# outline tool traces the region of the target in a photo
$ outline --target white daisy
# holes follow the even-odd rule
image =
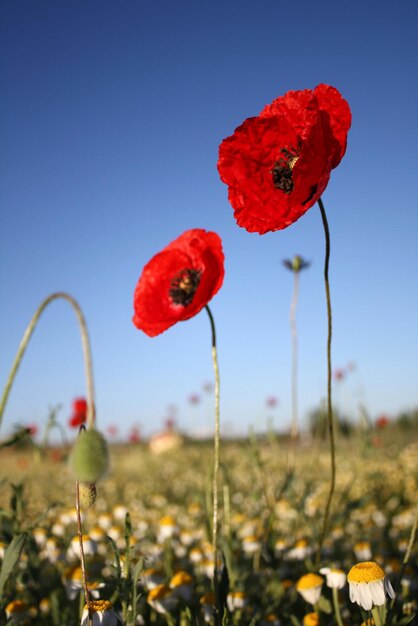
[[[345,586],[347,577],[344,571],[340,569],[334,568],[324,567],[319,570],[321,574],[326,575],[326,583],[329,588],[341,589]]]
[[[390,582],[386,576],[384,571],[377,563],[370,561],[361,562],[353,566],[349,572],[347,578],[349,584],[350,600],[362,607],[366,611],[371,610],[373,606],[380,606],[385,604],[387,594],[392,600],[395,596]]]
[[[296,589],[305,600],[307,602],[313,605],[317,603],[320,597],[323,583],[323,578],[316,574],[312,573],[308,573],[300,578],[297,582]]]

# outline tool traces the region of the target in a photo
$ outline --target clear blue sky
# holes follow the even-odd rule
[[[326,395],[326,313],[323,280],[324,235],[317,205],[287,230],[260,236],[237,227],[216,167],[218,146],[245,118],[257,114],[265,104],[290,89],[314,88],[321,81],[336,86],[351,105],[353,120],[346,156],[333,174],[324,196],[333,241],[330,274],[334,319],[333,363],[336,368],[355,361],[357,368],[335,391],[336,403],[353,412],[361,401],[374,416],[417,406],[418,344],[417,248],[418,230],[417,124],[417,14],[415,2],[339,1],[283,3],[277,0],[243,1],[47,0],[4,0],[0,6],[1,99],[0,104],[1,170],[0,382],[4,383],[26,325],[43,297],[57,290],[69,291],[82,305],[90,329],[94,361],[99,427],[116,422],[125,433],[132,423],[141,423],[145,434],[157,430],[172,404],[177,405],[179,427],[197,430],[212,427],[212,403],[201,385],[213,379],[209,324],[205,312],[151,340],[131,324],[133,290],[145,262],[186,229],[197,227],[216,231],[222,237],[226,259],[225,284],[210,306],[217,324],[221,388],[221,418],[224,425],[244,433],[250,424],[263,430],[268,414],[282,430],[290,423],[290,338],[288,316],[293,277],[280,264],[297,253],[312,261],[312,267],[302,274],[298,318],[300,341],[300,419]],[[74,317],[66,302],[54,302],[44,314],[20,370],[6,410],[3,435],[17,422],[45,422],[48,407],[62,402],[61,420],[67,422],[73,397],[85,394],[81,348]],[[268,395],[278,395],[281,405],[272,412],[265,408]],[[194,392],[204,395],[201,405],[190,406],[188,396]]]

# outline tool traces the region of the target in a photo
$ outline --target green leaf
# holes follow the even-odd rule
[[[416,615],[414,613],[413,615],[407,616],[403,618],[398,622],[396,622],[396,626],[405,626],[410,623],[415,619]]]
[[[323,596],[321,596],[317,604],[319,610],[324,613],[328,615],[332,613],[332,607],[331,603],[328,599]]]
[[[27,538],[27,533],[25,532],[15,536],[5,551],[3,562],[0,573],[0,599],[2,599],[4,587],[10,575],[19,559],[25,542]]]
[[[132,602],[132,607],[133,617],[136,618],[137,605],[137,601],[140,596],[138,593],[138,581],[141,573],[143,569],[144,559],[145,558],[141,557],[135,566],[133,574],[133,578],[132,583],[133,587]]]

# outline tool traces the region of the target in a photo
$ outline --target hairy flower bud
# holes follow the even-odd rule
[[[108,468],[108,450],[106,441],[102,434],[95,430],[94,429],[81,431],[74,445],[71,457],[71,464],[76,476],[80,483],[94,484],[100,480],[106,472]]]

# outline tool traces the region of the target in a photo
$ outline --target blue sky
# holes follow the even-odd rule
[[[24,330],[41,299],[55,291],[68,291],[79,301],[89,324],[94,361],[99,428],[115,422],[125,434],[132,423],[140,423],[145,434],[156,431],[175,404],[179,427],[193,431],[212,429],[212,401],[201,385],[213,379],[209,324],[205,312],[151,340],[131,324],[133,291],[145,262],[186,229],[198,227],[216,231],[222,237],[226,259],[225,283],[210,305],[217,325],[221,391],[221,419],[227,431],[246,432],[250,424],[264,430],[269,414],[278,429],[290,425],[290,338],[288,318],[293,276],[280,263],[298,252],[313,263],[302,275],[298,313],[299,341],[299,400],[301,420],[326,394],[326,312],[323,279],[324,235],[317,205],[287,230],[260,236],[237,227],[216,167],[218,144],[247,117],[257,114],[269,101],[291,89],[313,88],[321,81],[336,86],[351,105],[353,117],[347,152],[323,196],[331,231],[332,251],[330,273],[334,319],[333,365],[340,368],[353,361],[357,367],[335,390],[335,402],[355,416],[360,402],[375,416],[417,406],[417,244],[418,224],[416,39],[417,17],[415,2],[369,2],[185,1],[36,0],[8,0],[0,5],[0,63],[2,94],[0,105],[1,167],[0,381],[5,381]],[[65,302],[54,302],[44,314],[32,340],[10,396],[4,419],[3,434],[17,422],[45,422],[49,406],[62,403],[61,421],[67,422],[73,397],[86,394],[80,343],[74,316]],[[281,398],[278,408],[269,412],[265,402],[270,394]],[[194,407],[187,401],[191,393],[202,394],[202,402]]]

